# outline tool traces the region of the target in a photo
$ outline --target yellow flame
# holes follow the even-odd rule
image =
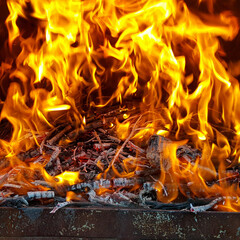
[[[45,108],[45,111],[50,111],[48,112],[52,111],[56,111],[67,110],[71,108],[71,106],[66,104],[64,105],[65,104],[54,107],[51,107]]]
[[[39,142],[36,135],[52,128],[55,120],[59,118],[76,123],[78,129],[86,124],[86,118],[80,115],[93,107],[105,107],[116,102],[120,104],[131,103],[140,113],[142,117],[136,125],[136,118],[132,118],[130,113],[123,114],[124,122],[116,122],[117,135],[122,141],[130,137],[135,142],[145,144],[150,135],[156,133],[160,135],[171,135],[180,140],[186,138],[202,151],[202,156],[193,165],[185,159],[177,159],[176,150],[181,142],[174,142],[167,146],[163,155],[169,162],[162,159],[160,164],[162,171],[159,181],[156,185],[159,200],[168,202],[176,199],[179,190],[184,194],[180,182],[193,182],[190,189],[195,196],[232,195],[239,196],[239,188],[230,186],[214,184],[211,188],[205,184],[206,179],[217,179],[216,169],[221,166],[223,172],[226,172],[227,165],[221,164],[234,155],[234,163],[239,162],[240,134],[240,91],[239,82],[230,74],[238,71],[228,67],[221,57],[222,51],[219,40],[232,41],[239,32],[238,20],[231,12],[225,11],[218,14],[201,14],[196,11],[191,12],[184,1],[179,0],[91,0],[87,1],[37,0],[7,0],[9,15],[6,20],[8,35],[9,54],[0,67],[0,84],[5,87],[6,75],[8,79],[6,98],[2,101],[0,120],[6,119],[14,126],[10,140],[0,140],[0,144],[9,161],[21,151],[26,151]],[[66,181],[73,183],[77,177],[66,172],[56,178],[61,182]],[[214,0],[199,0],[199,5],[206,4],[209,12],[213,12]],[[21,23],[21,19],[27,22],[34,20],[29,33]],[[124,165],[126,177],[132,174],[129,162]],[[228,200],[226,209],[236,209],[236,204]],[[166,196],[164,183],[172,186]],[[14,46],[19,46],[19,54],[15,53]],[[111,128],[116,124],[110,123]],[[200,188],[204,189],[202,194]]]
[[[66,171],[54,177],[60,181],[57,183],[62,184],[63,184],[63,183],[71,185],[75,184],[79,182],[79,172],[72,172]]]

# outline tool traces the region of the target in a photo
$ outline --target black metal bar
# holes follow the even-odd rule
[[[47,207],[29,207],[21,209],[5,208],[0,208],[0,239],[56,239],[77,239],[82,238],[93,239],[91,238],[118,239],[235,239],[240,239],[240,213],[211,212],[203,212],[195,214],[190,212],[136,209],[110,208],[103,207],[79,208],[66,208],[58,210],[55,214],[50,214],[51,208]]]

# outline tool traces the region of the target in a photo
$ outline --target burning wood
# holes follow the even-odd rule
[[[51,139],[58,139],[55,146],[44,143],[44,151],[41,156],[38,148],[34,151],[39,153],[37,160],[33,157],[34,164],[38,164],[40,157],[44,160],[46,156],[49,156],[49,160],[45,167],[48,172],[53,176],[51,181],[49,177],[41,176],[46,180],[36,179],[33,184],[38,187],[45,186],[53,190],[51,191],[27,191],[26,201],[42,199],[54,199],[56,195],[66,192],[74,192],[83,196],[88,196],[86,200],[95,203],[107,205],[122,206],[141,206],[167,209],[167,205],[155,203],[158,193],[163,191],[163,195],[167,197],[172,194],[174,183],[163,183],[159,180],[163,171],[171,173],[172,165],[171,155],[167,155],[164,151],[176,143],[175,142],[158,135],[151,136],[146,150],[137,146],[134,142],[130,141],[131,137],[124,141],[115,142],[116,136],[110,136],[111,128],[99,129],[85,131],[84,135],[74,136],[74,141],[70,141],[70,144],[63,147],[60,144],[64,135],[55,130],[56,138],[52,135]],[[212,170],[197,164],[201,161],[202,155],[200,151],[192,148],[188,145],[183,145],[179,144],[174,149],[176,158],[181,163],[179,167],[189,167],[194,168],[196,164],[199,169],[211,172]],[[205,201],[203,206],[196,207],[188,203],[187,209],[194,209],[195,212],[211,208],[220,201],[214,201],[210,203]],[[195,183],[194,180],[191,182],[183,182],[178,186],[182,191],[189,192],[190,196]],[[3,179],[3,187],[6,189],[20,189],[22,185],[17,185],[13,182],[6,183],[9,175]],[[220,181],[229,181],[239,176],[233,170],[227,177],[220,179],[212,180],[212,184],[220,183]],[[60,203],[53,209],[52,214],[60,208],[75,203],[68,200],[66,203]],[[168,207],[178,209],[182,209],[186,208],[186,204],[178,205],[174,203]],[[63,175],[70,170],[76,173],[73,180],[73,175],[69,175],[70,179]],[[205,192],[202,188],[194,190],[200,195]],[[137,120],[130,134],[133,137],[133,132],[136,127]],[[72,130],[69,126],[68,131],[64,130],[65,135]],[[60,187],[61,184],[68,187],[65,189]],[[29,155],[25,155],[25,159],[29,159]],[[126,169],[129,168],[130,172],[127,174]],[[112,178],[115,174],[120,176]],[[110,163],[112,163],[112,169],[110,169]],[[99,195],[102,191],[106,193]],[[122,177],[125,175],[130,175],[127,177]],[[178,193],[178,189],[173,190]],[[107,193],[109,191],[113,191],[113,193]],[[71,182],[77,182],[72,185]]]
[[[198,1],[200,8],[194,11],[189,10],[187,1],[164,0],[148,1],[88,1],[84,0],[68,1],[17,1],[7,0],[9,15],[5,21],[8,32],[1,57],[0,74],[1,87],[0,92],[0,127],[9,126],[8,135],[5,128],[0,135],[0,181],[1,201],[27,205],[29,201],[39,201],[45,205],[60,197],[65,198],[52,211],[81,200],[90,203],[119,206],[136,206],[161,208],[174,207],[178,209],[186,208],[195,212],[207,210],[216,206],[218,210],[239,211],[240,207],[239,167],[240,161],[240,87],[237,72],[239,63],[233,63],[228,59],[221,42],[234,40],[239,33],[239,19],[229,12],[223,11],[216,15],[200,12],[205,1]],[[193,201],[204,198],[204,202],[198,205]],[[209,11],[214,12],[213,3]]]
[[[72,191],[78,190],[81,191],[86,192],[90,190],[96,190],[102,188],[110,189],[111,188],[117,188],[121,187],[126,188],[134,187],[137,184],[141,184],[143,181],[143,179],[139,178],[115,178],[117,179],[109,180],[101,179],[97,181],[85,182],[76,184],[69,187],[69,190]],[[87,189],[89,190],[86,190]]]
[[[153,166],[159,166],[160,162],[163,161],[163,153],[166,147],[172,143],[172,141],[168,139],[158,135],[154,135],[150,138],[146,156],[150,161]],[[177,148],[177,150],[176,154],[178,158],[182,158],[187,161],[190,162],[194,163],[197,159],[197,158],[201,158],[201,153],[199,150],[191,148],[189,145],[182,145]]]
[[[56,135],[54,137],[47,141],[49,145],[51,145],[57,141],[67,132],[71,129],[71,126],[69,125],[67,126],[61,131]]]
[[[35,192],[28,192],[27,194],[28,198],[33,199],[31,200],[36,199],[50,198],[54,198],[55,194],[54,191],[37,191]]]
[[[54,150],[52,154],[51,155],[50,159],[46,166],[47,168],[50,167],[52,166],[50,165],[54,164],[51,162],[55,161],[61,152],[61,149],[59,147],[55,147],[47,146],[53,149]]]

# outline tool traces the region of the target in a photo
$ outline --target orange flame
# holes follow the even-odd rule
[[[226,169],[239,161],[240,153],[240,90],[238,81],[232,76],[220,57],[222,50],[219,42],[219,38],[229,41],[234,39],[239,30],[238,21],[230,12],[223,12],[217,15],[212,15],[208,18],[203,14],[192,14],[183,0],[122,0],[73,1],[49,0],[7,0],[9,15],[5,23],[8,29],[8,45],[12,55],[16,55],[14,46],[19,45],[20,51],[16,58],[10,56],[0,67],[0,78],[2,83],[6,73],[10,71],[8,92],[1,111],[0,119],[7,119],[12,125],[14,129],[10,140],[0,140],[2,150],[9,160],[14,162],[18,153],[29,149],[35,144],[40,145],[37,135],[52,127],[56,120],[74,122],[77,127],[86,125],[85,113],[82,105],[90,107],[103,107],[114,102],[123,103],[128,100],[135,101],[143,116],[134,129],[130,126],[134,119],[125,114],[123,123],[116,122],[118,137],[125,141],[131,133],[131,139],[139,143],[146,142],[150,135],[155,133],[169,137],[173,132],[176,140],[188,139],[198,148],[202,150],[202,157],[192,164],[176,157],[177,146],[185,142],[173,142],[167,146],[163,153],[163,159],[160,163],[161,169],[160,183],[156,185],[159,201],[170,202],[177,198],[179,189],[185,195],[185,190],[180,188],[182,182],[192,182],[189,188],[194,196],[208,197],[216,195],[226,196],[225,204],[218,208],[231,211],[239,209],[239,187],[229,185],[224,181]],[[66,172],[56,177],[61,182],[67,181],[72,184],[79,180],[75,173]],[[25,32],[19,21],[29,21],[33,21],[33,29]],[[135,171],[126,160],[123,164],[126,176],[132,176],[131,171]],[[205,182],[211,179],[219,180],[219,184],[208,186]],[[209,12],[213,12],[214,1],[208,1]],[[27,166],[18,162],[17,164],[33,171],[37,166]],[[231,164],[226,164],[227,157],[233,159]],[[229,200],[229,196],[236,197],[236,201]],[[50,180],[49,176],[43,174],[45,178]],[[165,185],[170,187],[164,189]]]

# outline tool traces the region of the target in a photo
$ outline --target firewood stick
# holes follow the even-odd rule
[[[101,146],[101,148],[104,152],[104,147],[100,138],[96,131],[94,129],[93,133],[96,138]]]
[[[99,189],[100,187],[107,188],[129,187],[132,187],[138,184],[142,184],[144,181],[144,179],[140,178],[116,178],[112,180],[104,179],[102,179],[93,181],[85,182],[80,183],[69,186],[69,191],[73,191],[77,190],[82,191],[86,191],[86,188],[90,189],[95,190]]]
[[[53,209],[53,210],[50,211],[50,213],[54,213],[59,209],[64,207],[70,204],[72,202],[70,201],[65,201],[67,202],[62,202],[57,204]]]
[[[65,133],[69,131],[72,127],[73,126],[69,125],[67,126],[61,131],[52,138],[51,139],[47,141],[49,145],[51,145],[55,142],[59,140]]]
[[[107,135],[107,138],[119,144],[121,143],[121,140],[113,136],[109,135]]]
[[[142,117],[142,115],[140,115],[140,116],[135,123],[133,127],[131,132],[128,137],[124,142],[120,148],[118,150],[115,155],[110,164],[110,166],[114,166],[113,165],[118,157],[120,153],[131,138],[135,132],[135,129],[138,123]]]
[[[10,173],[11,172],[7,173],[2,176],[0,176],[0,187],[3,183],[4,185],[4,183],[8,178]]]
[[[129,141],[127,145],[129,145],[129,147],[134,149],[140,153],[144,153],[145,151],[145,150],[139,147],[130,141]]]
[[[20,188],[23,186],[9,183],[5,183],[3,186],[3,187],[12,188]]]
[[[45,182],[47,181],[41,180],[35,180],[34,182],[30,182],[33,184],[37,186],[39,185],[47,187],[50,187],[49,183]]]
[[[47,133],[47,135],[43,140],[40,145],[40,152],[42,155],[44,146],[46,143],[46,142],[56,130],[65,125],[66,124],[62,124],[53,129],[51,131]]]
[[[150,138],[149,145],[147,151],[147,155],[146,155],[150,162],[150,163],[153,167],[160,166],[160,162],[167,160],[162,158],[162,152],[163,154],[165,146],[172,143],[172,141],[164,137],[158,135],[154,135]],[[192,166],[195,166],[195,159],[191,159],[194,161],[190,161],[190,157],[187,157],[191,155],[192,158],[195,158],[200,157],[200,152],[196,149],[192,149],[188,146],[187,145],[183,145],[178,148],[176,153],[177,157],[186,156],[184,159],[188,161]],[[198,165],[198,169],[200,169],[205,172],[215,177],[216,173],[216,172],[206,167],[199,164]]]
[[[217,198],[212,201],[208,204],[201,206],[193,206],[190,202],[190,211],[195,213],[199,212],[203,212],[211,208],[219,202],[222,201],[222,197],[218,197],[220,198]]]
[[[55,192],[53,191],[35,191],[31,192],[27,192],[28,199],[29,197],[31,200],[38,199],[50,198],[54,198],[55,196]]]
[[[52,167],[52,162],[57,159],[57,158],[61,152],[61,148],[59,147],[55,147],[55,149],[51,155],[49,162],[46,164],[46,168],[50,167],[51,165]]]
[[[35,157],[41,154],[41,152],[37,149],[30,149],[29,151],[23,152],[17,155],[18,158],[23,161],[27,159],[30,159]]]

